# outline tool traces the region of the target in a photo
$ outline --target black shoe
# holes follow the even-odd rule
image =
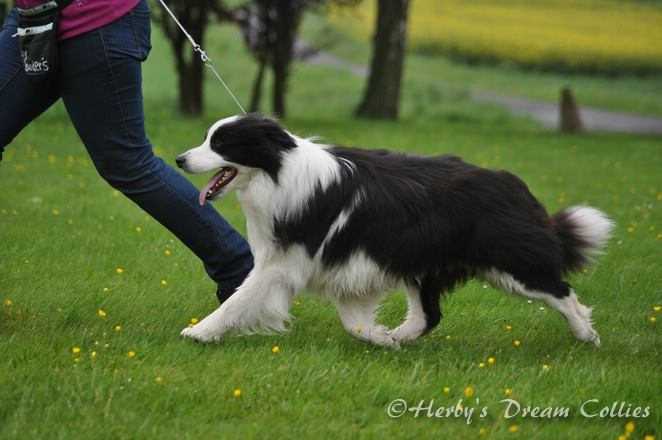
[[[234,294],[238,287],[239,286],[230,287],[226,288],[222,288],[219,286],[217,290],[216,295],[220,304],[222,304]]]

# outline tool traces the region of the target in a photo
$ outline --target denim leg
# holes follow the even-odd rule
[[[17,38],[12,38],[17,26],[17,16],[14,9],[8,16],[0,33],[0,159],[5,148],[24,127],[48,108],[58,99],[57,87],[47,88],[35,86],[24,73]]]
[[[62,97],[67,110],[100,175],[112,186],[119,190],[172,232],[202,260],[208,273],[223,290],[230,291],[238,286],[252,268],[253,262],[248,243],[208,204],[198,206],[198,190],[188,180],[155,156],[145,133],[141,81],[141,61],[145,59],[149,50],[149,15],[130,13],[124,17],[95,31],[64,41],[61,47],[62,75]]]

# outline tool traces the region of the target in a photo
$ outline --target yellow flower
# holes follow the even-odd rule
[[[626,435],[619,435],[617,439],[620,440],[627,440],[627,439]]]
[[[163,378],[161,376],[157,376],[155,379],[155,382],[158,384],[163,384]]]
[[[487,433],[487,429],[485,428],[480,428],[479,431],[479,435],[482,436],[486,435]]]
[[[105,287],[102,289],[103,293],[107,293],[111,290],[107,287]]]
[[[165,249],[164,253],[166,256],[170,256],[172,252],[168,249]]]
[[[277,345],[273,347],[272,350],[273,353],[279,353],[280,350],[278,345]]]
[[[662,306],[658,305],[657,305],[653,307],[653,310],[656,312],[660,312],[662,310]]]
[[[97,311],[99,317],[104,318],[108,315],[107,314],[103,309],[99,309],[98,312]]]
[[[448,341],[450,341],[452,339],[451,335],[446,335],[445,339]]]
[[[8,299],[5,299],[4,304],[5,306],[10,307],[14,305],[14,303],[10,298],[6,298]]]
[[[480,367],[478,368],[483,368],[485,367],[485,363],[481,362],[480,362],[478,366]]]
[[[135,229],[136,232],[138,233],[142,232],[142,228],[140,226],[136,226]]]
[[[649,434],[644,437],[644,440],[655,440],[655,436]]]
[[[444,387],[443,387],[442,391],[447,394],[450,392],[450,387],[446,386]]]
[[[127,353],[130,359],[131,357],[132,359],[136,357],[136,352],[134,351],[130,351]]]
[[[160,282],[160,284],[163,286],[167,286],[168,283],[167,280],[163,279]]]
[[[52,211],[52,215],[57,216],[61,213],[60,212],[58,209],[53,209]]]
[[[471,398],[475,393],[475,391],[473,387],[471,386],[467,386],[464,390],[464,394],[467,398]]]
[[[549,371],[550,370],[550,366],[547,364],[543,364],[542,366],[542,370],[545,372]]]
[[[511,425],[509,428],[509,432],[513,433],[517,433],[519,430],[518,426],[516,425]]]
[[[241,395],[241,389],[238,388],[234,390],[233,395],[235,398],[239,398]]]
[[[97,357],[97,353],[96,351],[92,351],[90,354],[90,355],[92,358],[96,358]]]
[[[122,274],[124,273],[124,269],[120,267],[119,266],[116,270],[117,275],[118,274]]]
[[[626,423],[625,428],[626,433],[631,433],[634,431],[635,427],[635,426],[634,422],[630,421]]]
[[[72,353],[77,354],[81,352],[81,348],[76,346],[71,349]]]
[[[520,347],[521,343],[521,341],[516,339],[516,340],[513,341],[514,346],[516,347]]]
[[[122,326],[120,325],[116,325],[114,328],[115,332],[121,332],[122,330]]]
[[[294,300],[293,303],[293,304],[297,306],[301,304],[302,303],[298,300]]]
[[[196,317],[192,317],[190,321],[190,324],[194,325],[198,323],[199,322],[197,318]]]
[[[67,222],[69,225],[73,225],[74,222],[73,219],[68,219]]]
[[[491,356],[487,359],[488,364],[494,364],[495,362],[495,358]]]
[[[627,228],[627,232],[630,234],[633,234],[635,232],[635,228],[634,226],[630,226]]]
[[[507,396],[511,396],[513,392],[514,391],[510,388],[507,388],[504,390],[504,394]]]
[[[656,317],[655,316],[651,316],[650,318],[649,316],[649,321],[653,323],[657,322],[656,321]]]

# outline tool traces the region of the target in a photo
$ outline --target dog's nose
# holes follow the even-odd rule
[[[184,165],[186,161],[186,155],[181,155],[176,158],[176,163],[179,168],[182,168]]]

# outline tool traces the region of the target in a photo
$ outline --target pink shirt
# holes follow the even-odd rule
[[[136,6],[140,0],[75,0],[63,10],[61,14],[58,33],[60,40],[71,38],[98,28],[112,22],[126,14]],[[34,7],[46,1],[43,0],[16,0],[16,5],[20,8],[26,9]]]

